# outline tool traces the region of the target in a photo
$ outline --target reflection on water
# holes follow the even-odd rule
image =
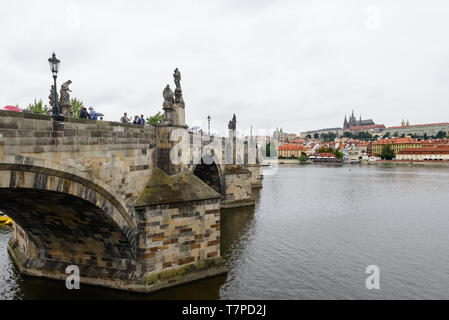
[[[7,254],[6,245],[11,234],[8,228],[0,228],[0,299],[75,299],[253,299],[416,299],[423,298],[444,299],[449,297],[449,257],[447,250],[449,239],[449,220],[447,206],[449,187],[449,170],[441,168],[384,167],[374,166],[299,166],[283,165],[276,174],[265,176],[262,190],[256,194],[256,207],[222,210],[221,251],[229,267],[228,274],[183,286],[145,295],[83,285],[79,291],[67,291],[63,282],[27,277],[20,274]],[[365,286],[365,268],[373,264],[379,266],[381,275],[381,290],[367,290]]]

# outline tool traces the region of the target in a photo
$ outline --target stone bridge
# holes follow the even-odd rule
[[[193,134],[188,131],[181,117],[171,122],[169,112],[176,112],[176,106],[170,110],[165,109],[166,121],[160,126],[145,126],[71,118],[62,119],[45,115],[0,111],[0,209],[14,220],[14,234],[9,244],[9,252],[21,271],[29,275],[63,279],[69,276],[65,272],[67,266],[76,265],[80,268],[81,282],[130,290],[146,292],[223,273],[226,269],[220,255],[220,224],[221,208],[253,205],[252,188],[261,186],[258,163],[248,164],[248,141],[242,141],[244,151],[239,159],[234,143],[232,163],[206,163],[202,160],[175,164],[170,159],[170,153],[177,141],[169,139],[175,129],[184,133],[193,141]],[[191,161],[195,156],[192,147],[187,156]],[[223,138],[214,137],[220,144],[225,145]]]

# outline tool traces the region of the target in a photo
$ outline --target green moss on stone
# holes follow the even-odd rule
[[[152,284],[157,283],[161,281],[167,281],[180,278],[192,273],[199,272],[215,267],[224,267],[224,260],[220,257],[209,259],[203,260],[193,263],[187,264],[183,266],[176,267],[156,272],[153,272],[145,276],[145,284]]]
[[[148,205],[171,203],[191,201],[213,199],[220,198],[220,195],[207,185],[200,179],[190,172],[181,173],[176,175],[170,176],[158,168],[153,169],[150,178],[136,202],[135,206],[140,207]]]
[[[251,172],[247,169],[241,165],[226,165],[224,169],[224,173],[227,175],[244,174],[250,174]]]

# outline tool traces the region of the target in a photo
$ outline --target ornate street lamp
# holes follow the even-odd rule
[[[53,116],[60,116],[60,109],[58,103],[58,99],[56,82],[57,76],[59,69],[60,60],[57,59],[55,54],[53,51],[52,57],[48,59],[51,71],[53,75],[54,81],[54,94],[55,100],[54,105],[52,109],[52,112]]]
[[[211,118],[209,114],[207,118],[208,120],[208,134],[210,137],[210,122]]]

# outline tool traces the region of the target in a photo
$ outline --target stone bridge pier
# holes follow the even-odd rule
[[[253,205],[252,187],[260,187],[259,164],[248,164],[247,155],[242,163],[225,164],[214,162],[207,164],[203,162],[172,164],[169,153],[177,142],[169,138],[174,129],[185,130],[193,141],[193,136],[185,128],[183,101],[180,110],[178,89],[176,103],[164,106],[167,121],[159,126],[140,126],[118,123],[70,118],[60,121],[45,115],[0,111],[0,210],[14,219],[13,234],[8,249],[17,266],[25,274],[56,279],[67,279],[66,268],[70,265],[79,266],[81,282],[134,291],[147,292],[227,272],[220,254],[220,224],[222,212],[221,208]]]

